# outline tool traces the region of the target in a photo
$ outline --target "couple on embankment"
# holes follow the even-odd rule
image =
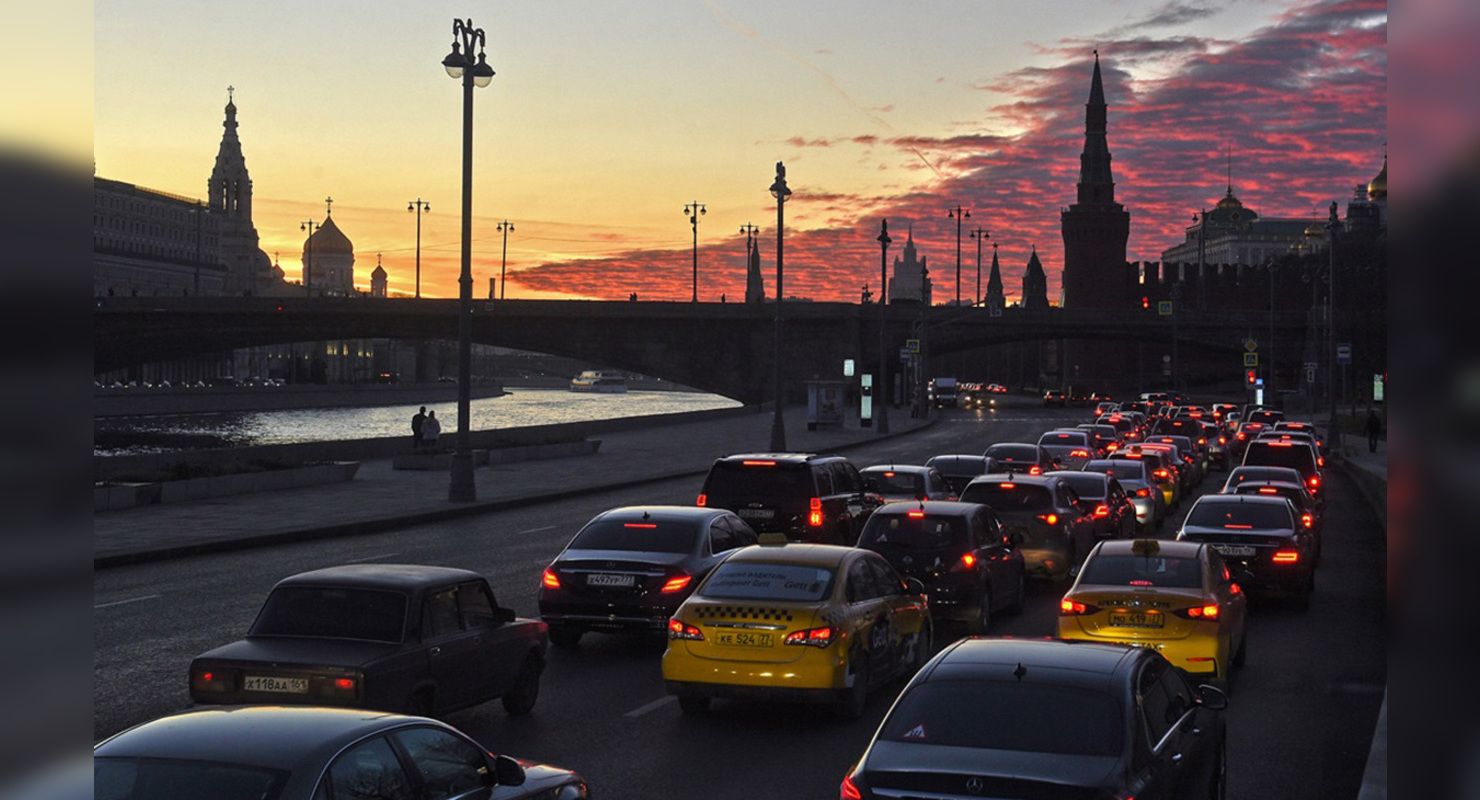
[[[441,430],[440,423],[435,416],[435,411],[430,412],[423,406],[412,418],[411,422],[413,450],[419,450],[423,448],[435,449]]]

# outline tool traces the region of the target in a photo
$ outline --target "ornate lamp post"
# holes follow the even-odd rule
[[[311,297],[312,260],[313,252],[313,245],[312,238],[315,228],[319,224],[311,219],[301,222],[300,229],[308,232],[306,243],[306,255],[303,273],[303,280],[306,296]]]
[[[408,203],[408,212],[415,211],[416,215],[415,295],[415,297],[420,299],[420,259],[421,217],[423,213],[430,211],[429,203],[419,198]]]
[[[507,247],[508,234],[516,229],[514,225],[507,220],[503,220],[495,227],[502,235],[502,256],[499,283],[499,299],[506,299],[506,288],[507,284],[506,277]]]
[[[890,384],[888,376],[887,323],[888,288],[887,277],[887,251],[892,240],[887,231],[887,219],[881,221],[881,234],[875,239],[881,244],[881,281],[880,306],[879,381],[876,402],[877,433],[882,434],[889,434],[888,408]]]
[[[960,306],[961,296],[960,278],[961,264],[961,243],[962,221],[970,217],[970,211],[959,206],[948,212],[948,218],[954,218],[956,222],[956,286],[955,297],[956,305]]]
[[[707,213],[705,206],[697,201],[691,204],[685,205],[683,211],[688,217],[693,233],[693,290],[691,302],[697,303],[697,227],[700,216]]]
[[[776,165],[776,177],[769,189],[777,204],[776,304],[773,343],[773,390],[774,404],[770,443],[770,449],[774,452],[783,452],[787,450],[782,409],[782,307],[784,303],[784,205],[791,192],[787,185],[784,164],[778,161]]]
[[[496,73],[486,62],[483,49],[486,41],[484,29],[473,27],[471,20],[454,19],[452,49],[442,63],[448,75],[462,82],[463,108],[461,258],[458,319],[459,351],[458,382],[458,427],[455,450],[450,473],[449,500],[456,502],[473,502],[476,497],[470,441],[470,385],[472,289],[471,256],[473,94],[474,87],[487,87]],[[479,51],[475,61],[473,54],[475,44]]]

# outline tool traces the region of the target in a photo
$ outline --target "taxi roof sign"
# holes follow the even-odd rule
[[[1153,556],[1159,553],[1160,548],[1159,541],[1154,539],[1137,539],[1132,542],[1132,553],[1136,555],[1147,556]]]

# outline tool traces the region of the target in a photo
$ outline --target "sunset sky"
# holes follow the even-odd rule
[[[508,296],[689,299],[691,232],[682,206],[696,200],[708,206],[699,228],[700,298],[744,297],[744,223],[758,225],[768,294],[774,281],[775,206],[767,191],[778,159],[788,167],[786,262],[788,295],[855,302],[864,283],[878,292],[878,225],[887,216],[898,247],[909,224],[939,287],[954,283],[955,226],[945,211],[962,204],[999,245],[1010,300],[1018,294],[1030,247],[1036,243],[1057,302],[1062,251],[1058,212],[1073,199],[1094,47],[1102,55],[1117,194],[1133,215],[1129,259],[1152,260],[1178,240],[1193,212],[1224,193],[1225,148],[1231,149],[1234,193],[1264,216],[1309,216],[1377,173],[1386,136],[1387,6],[1373,0],[926,2],[649,1],[218,3],[192,0],[122,0],[96,4],[95,152],[97,175],[200,197],[220,139],[227,84],[233,85],[262,247],[294,280],[299,276],[303,220],[323,218],[323,197],[334,196],[334,220],[355,243],[357,283],[364,286],[380,252],[394,293],[412,291],[415,221],[406,204],[419,196],[433,205],[422,226],[423,295],[454,296],[458,262],[461,112],[460,86],[441,70],[455,14],[486,28],[494,82],[475,92],[474,277],[478,296],[500,267],[499,219],[510,219]],[[962,236],[963,287],[974,289],[976,243]]]

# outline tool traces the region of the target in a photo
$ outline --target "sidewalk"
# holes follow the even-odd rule
[[[362,534],[686,476],[702,476],[721,454],[767,450],[772,414],[759,413],[720,420],[684,423],[602,435],[598,454],[476,468],[477,503],[462,504],[447,501],[448,473],[392,470],[390,458],[363,462],[355,480],[345,483],[101,513],[94,516],[94,566],[98,568],[159,560],[171,557],[316,538]],[[854,427],[807,432],[804,408],[786,411],[787,443],[793,451],[822,452],[843,450],[880,440],[873,430]],[[930,422],[910,419],[906,410],[891,413],[891,436],[926,428]]]
[[[1366,436],[1343,434],[1340,439],[1339,448],[1345,470],[1357,485],[1366,500],[1385,525],[1387,520],[1388,443],[1387,439],[1379,439],[1376,453],[1370,452]],[[1385,690],[1379,718],[1375,728],[1358,800],[1382,800],[1387,797],[1388,739],[1387,720],[1387,694]]]

